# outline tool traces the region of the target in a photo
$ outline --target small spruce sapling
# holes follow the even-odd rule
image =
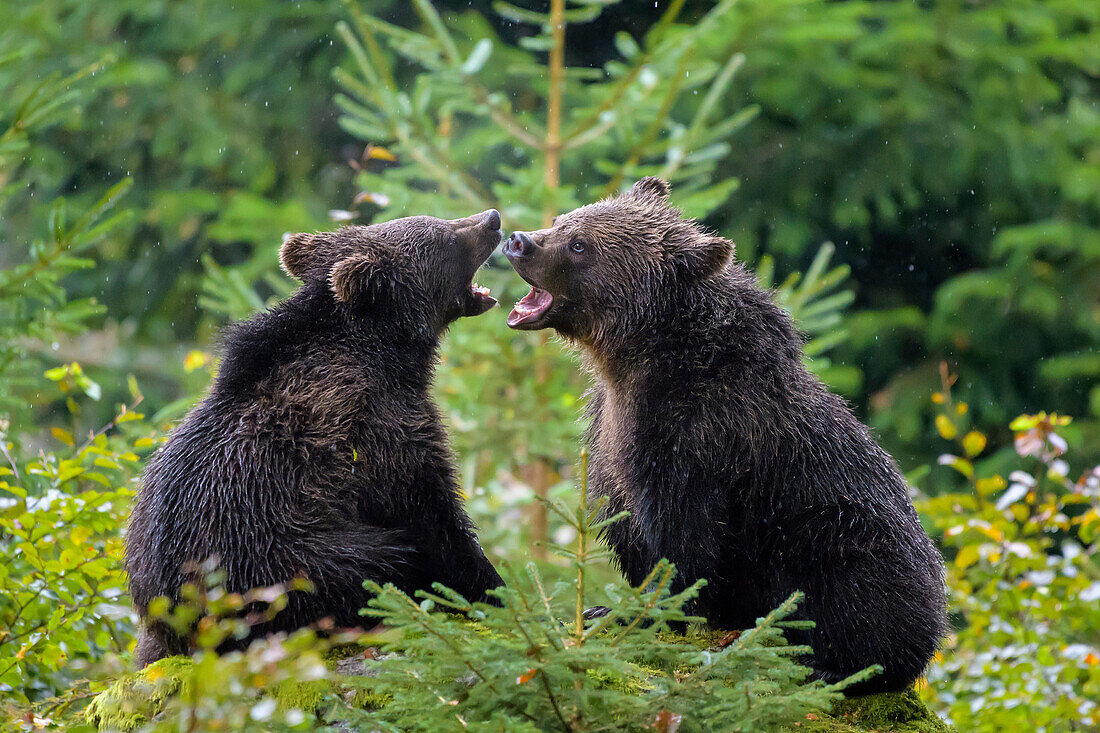
[[[608,554],[594,542],[600,529],[623,516],[597,521],[601,505],[588,506],[586,471],[582,470],[580,501],[575,509],[560,501],[546,501],[547,508],[577,532],[573,546],[550,545],[549,550],[569,560],[576,575],[548,590],[534,562],[527,565],[523,579],[512,573],[507,586],[494,591],[502,605],[473,604],[438,583],[432,592],[418,592],[419,603],[392,586],[368,585],[377,595],[363,612],[398,630],[384,646],[395,654],[378,663],[371,687],[391,700],[380,710],[360,713],[363,724],[386,730],[432,730],[488,727],[512,730],[593,730],[622,729],[763,731],[780,729],[829,708],[847,684],[869,675],[869,670],[836,685],[806,681],[810,671],[795,661],[808,649],[786,644],[782,629],[804,622],[790,621],[799,599],[797,593],[722,649],[699,632],[686,636],[669,632],[670,626],[701,621],[686,614],[683,607],[699,592],[703,580],[674,595],[669,590],[676,569],[664,559],[637,588],[618,580],[605,587],[613,610],[588,626],[584,619],[589,571]]]

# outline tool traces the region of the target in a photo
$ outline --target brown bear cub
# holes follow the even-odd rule
[[[484,313],[497,302],[471,279],[501,240],[499,213],[492,210],[450,222],[423,216],[288,238],[280,251],[283,268],[304,284],[287,300],[227,330],[219,374],[204,399],[191,411],[150,461],[128,528],[127,564],[134,603],[144,618],[151,600],[162,595],[178,602],[180,585],[197,580],[193,568],[212,559],[223,572],[225,590],[236,592],[305,578],[313,592],[291,591],[286,609],[221,650],[245,647],[252,639],[330,619],[338,627],[355,627],[370,597],[362,581],[390,582],[409,593],[439,582],[478,602],[503,582],[481,549],[461,502],[448,440],[429,390],[441,335],[452,320]],[[155,621],[144,629],[135,654],[138,665],[189,651],[187,641]]]
[[[533,288],[507,317],[511,328],[552,329],[583,347],[593,382],[589,403],[590,487],[608,499],[607,513],[629,510],[629,517],[605,530],[625,578],[638,585],[661,557],[678,567],[680,589],[702,577],[708,580],[693,609],[717,628],[744,629],[796,591],[805,592],[801,614],[816,624],[812,631],[794,632],[792,641],[813,646],[809,662],[818,678],[832,682],[877,663],[884,671],[853,692],[903,689],[923,673],[945,631],[945,592],[940,555],[920,525],[901,472],[841,399],[830,392],[803,366],[800,337],[792,321],[742,265],[731,260],[733,244],[682,218],[668,203],[669,185],[658,178],[645,178],[626,193],[559,216],[551,229],[513,233],[503,249],[516,270]]]

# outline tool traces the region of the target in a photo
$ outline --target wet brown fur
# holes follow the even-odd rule
[[[648,177],[626,193],[561,215],[551,229],[525,233],[528,247],[514,234],[504,249],[520,276],[555,296],[550,310],[526,328],[552,328],[583,347],[593,379],[588,401],[591,488],[608,499],[607,512],[629,511],[631,517],[610,527],[605,534],[627,579],[638,584],[662,556],[677,564],[680,588],[702,577],[708,581],[694,609],[720,628],[746,628],[797,590],[806,593],[801,613],[817,625],[812,632],[792,632],[794,641],[812,644],[810,663],[818,677],[833,682],[873,664],[883,665],[883,673],[854,692],[901,689],[923,673],[945,630],[945,595],[940,555],[920,526],[900,471],[847,406],[804,367],[800,338],[790,318],[740,263],[731,260],[732,244],[686,219],[668,203],[668,184]]]
[[[194,567],[212,558],[224,574],[224,588],[235,593],[305,577],[315,586],[314,592],[290,592],[287,606],[273,621],[253,628],[246,639],[228,641],[220,649],[242,648],[255,637],[310,625],[326,617],[342,628],[360,625],[359,611],[370,600],[362,581],[390,582],[410,593],[439,581],[474,600],[486,600],[486,592],[502,583],[481,549],[462,505],[446,433],[429,390],[439,341],[445,326],[459,316],[481,314],[490,304],[469,291],[470,278],[499,241],[499,214],[490,212],[454,222],[420,216],[330,233],[293,235],[285,241],[280,258],[286,271],[304,283],[289,299],[227,330],[218,376],[207,395],[184,419],[150,461],[128,529],[127,562],[133,599],[143,619],[153,598],[163,595],[178,603],[180,585],[195,581]],[[135,654],[139,665],[191,650],[189,639],[148,618]]]

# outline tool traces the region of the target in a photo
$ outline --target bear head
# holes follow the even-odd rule
[[[533,288],[508,315],[508,325],[517,329],[553,328],[566,337],[588,344],[598,339],[601,333],[625,332],[658,318],[662,308],[676,307],[676,297],[722,271],[730,260],[734,245],[727,239],[706,232],[696,221],[683,219],[680,212],[669,204],[670,184],[656,177],[646,177],[623,194],[593,203],[557,217],[549,229],[527,232],[513,231],[503,250],[518,274]]]
[[[422,327],[425,321],[441,328],[459,317],[481,315],[497,303],[488,290],[472,282],[476,272],[500,242],[500,214],[492,209],[463,219],[446,220],[420,215],[364,226],[348,226],[334,232],[294,234],[286,238],[279,253],[283,271],[310,287],[327,290],[339,305],[360,316],[398,316],[402,321]]]

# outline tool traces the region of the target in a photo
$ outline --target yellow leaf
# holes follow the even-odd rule
[[[946,440],[953,440],[957,435],[957,428],[946,415],[941,414],[936,416],[935,423],[940,436]]]
[[[82,525],[79,525],[74,528],[70,534],[70,538],[74,545],[80,545],[87,541],[92,535],[92,530],[86,526]]]
[[[208,357],[204,352],[197,350],[191,350],[186,356],[184,360],[184,366],[185,372],[190,373],[202,367],[206,364]]]
[[[997,493],[1003,490],[1007,485],[1004,479],[999,475],[994,475],[996,476],[978,479],[974,484],[979,494],[986,496]]]
[[[944,404],[945,400],[944,394],[939,392],[934,392],[931,399],[934,404]]]
[[[1009,426],[1011,430],[1018,432],[1028,430],[1037,426],[1040,420],[1039,416],[1029,415],[1024,414],[1019,416],[1012,421]]]
[[[988,537],[996,542],[1001,542],[1003,539],[1003,533],[993,526],[986,525],[984,526],[978,526],[977,529]]]
[[[155,444],[151,438],[145,437],[137,439],[134,443],[134,447],[139,449],[143,448],[150,447]]]
[[[975,563],[979,558],[978,546],[974,545],[967,545],[959,550],[955,560],[955,565],[960,569],[965,569]]]
[[[968,410],[968,404],[964,402],[961,402],[956,405],[956,412],[960,415],[965,415]]]
[[[73,447],[74,443],[73,435],[70,431],[57,427],[53,427],[51,430],[52,435],[58,440],[68,446]]]
[[[365,157],[368,159],[375,159],[393,162],[397,160],[396,156],[390,151],[384,147],[372,145],[367,148]]]
[[[975,457],[983,451],[987,442],[987,438],[983,433],[976,431],[969,431],[963,439],[962,444],[965,451],[968,457]]]

